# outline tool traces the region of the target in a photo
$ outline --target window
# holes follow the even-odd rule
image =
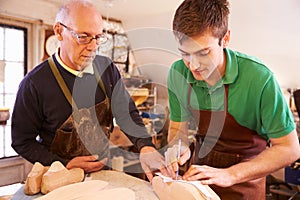
[[[27,72],[27,29],[22,27],[14,26],[9,26],[4,24],[0,24],[0,109],[7,108],[9,109],[11,115],[13,108],[15,99],[19,84],[22,79]],[[11,123],[10,118],[6,123],[0,126],[0,158],[13,156],[17,155],[15,151],[11,148],[11,140],[10,127]]]

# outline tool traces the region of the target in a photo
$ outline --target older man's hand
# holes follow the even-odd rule
[[[165,160],[163,156],[153,147],[149,146],[146,146],[142,148],[140,152],[140,159],[141,165],[146,175],[150,182],[152,181],[153,176],[153,172],[157,171],[158,169],[163,175],[168,176],[169,176],[168,171],[165,165]]]
[[[76,157],[69,161],[67,165],[66,166],[67,169],[77,168],[81,168],[87,173],[98,171],[102,169],[105,165],[106,164],[108,159],[107,158],[101,159],[103,160],[98,161],[98,156],[96,155],[92,155],[90,156],[80,156]]]

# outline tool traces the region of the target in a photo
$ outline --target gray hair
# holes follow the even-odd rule
[[[69,0],[61,6],[58,11],[56,17],[56,22],[63,22],[68,18],[70,11],[71,6],[73,7],[71,8],[82,7],[94,7],[94,6],[90,0]]]

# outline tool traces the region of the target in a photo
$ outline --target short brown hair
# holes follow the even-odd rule
[[[181,42],[186,38],[201,34],[207,31],[211,31],[212,35],[222,40],[228,29],[228,16],[230,12],[229,9],[229,4],[227,0],[185,0],[181,4],[176,11],[173,22],[173,31],[176,38]]]

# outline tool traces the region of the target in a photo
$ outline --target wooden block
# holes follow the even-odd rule
[[[42,177],[46,171],[47,171],[48,167],[44,167],[43,165],[38,162],[36,162],[33,166],[26,179],[26,181],[24,187],[24,193],[28,195],[33,195],[38,193],[41,191],[41,187]]]
[[[41,191],[44,195],[55,189],[66,185],[79,182],[83,180],[84,176],[84,170],[80,168],[74,168],[69,170],[64,167],[62,163],[56,161],[51,164],[51,165],[48,171],[42,176]]]
[[[209,197],[192,184],[191,184],[184,182],[175,182],[177,181],[171,182],[164,182],[163,178],[159,176],[155,176],[152,181],[152,185],[155,192],[159,198],[161,200],[183,200],[181,199],[188,200],[221,200],[218,196],[210,187],[206,185],[202,185],[206,191],[207,192],[208,192],[210,197]]]

